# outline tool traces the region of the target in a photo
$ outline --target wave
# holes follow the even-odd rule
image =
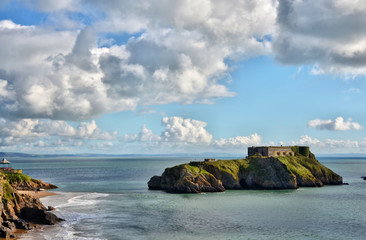
[[[56,208],[61,209],[66,207],[85,206],[90,206],[95,205],[101,201],[100,197],[101,198],[105,198],[109,196],[109,194],[103,193],[77,193],[79,194],[67,200],[67,202],[55,206]]]

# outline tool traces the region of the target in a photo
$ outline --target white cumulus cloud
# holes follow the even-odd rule
[[[124,141],[127,142],[136,142],[134,141],[143,142],[157,142],[161,140],[160,136],[153,133],[152,130],[147,128],[145,124],[141,127],[141,131],[137,134],[125,134],[123,138]]]
[[[175,102],[189,104],[197,102],[208,103],[217,98],[235,96],[227,88],[230,67],[226,60],[233,60],[256,56],[270,53],[270,41],[265,37],[272,33],[276,15],[276,2],[271,0],[225,2],[214,0],[144,1],[73,1],[65,0],[57,2],[38,0],[33,3],[26,1],[24,5],[49,13],[48,21],[61,16],[67,21],[67,11],[95,17],[90,26],[61,27],[67,24],[35,26],[20,25],[10,20],[0,20],[0,51],[2,55],[0,62],[0,111],[5,118],[46,118],[60,120],[83,120],[107,113],[129,110],[133,110],[137,107]],[[117,34],[125,33],[134,34],[127,42],[118,45],[106,37],[109,33]],[[107,46],[98,46],[98,42],[108,42]]]
[[[234,138],[224,138],[217,140],[216,139],[213,143],[213,145],[221,148],[230,148],[228,149],[235,148],[241,148],[245,149],[245,147],[252,146],[257,146],[261,144],[262,138],[256,133],[253,134],[249,136],[238,136]]]
[[[353,122],[351,118],[347,119],[346,121],[341,117],[337,117],[336,119],[332,120],[324,120],[318,119],[310,120],[307,124],[308,127],[312,127],[313,128],[329,130],[334,131],[339,131],[354,130],[358,130],[362,129],[362,127],[359,123]]]
[[[181,142],[195,144],[210,144],[213,138],[212,134],[209,133],[206,129],[207,124],[206,122],[190,119],[184,119],[180,117],[166,117],[162,119],[162,123],[166,129],[161,133],[161,140],[167,142]]]
[[[321,144],[320,140],[319,140],[315,138],[311,138],[311,137],[307,135],[302,135],[304,136],[301,136],[299,140],[295,141],[292,142],[291,145],[297,145],[314,146],[320,144]]]

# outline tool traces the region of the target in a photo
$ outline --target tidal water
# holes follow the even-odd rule
[[[161,191],[148,191],[146,182],[154,175],[159,175],[168,167],[198,159],[190,158],[77,158],[31,159],[19,158],[11,160],[14,168],[21,168],[25,174],[58,185],[57,191],[60,195],[43,198],[44,204],[56,207],[55,214],[67,220],[59,225],[28,231],[21,239],[122,239],[130,240],[145,239],[163,240],[180,239],[188,240],[193,239],[224,239],[366,239],[366,182],[359,177],[366,175],[366,158],[320,158],[319,161],[342,176],[349,185],[327,186],[320,188],[301,188],[297,190],[247,190],[227,191],[223,193],[189,194],[168,194]]]

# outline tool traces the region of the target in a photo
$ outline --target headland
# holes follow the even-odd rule
[[[29,230],[34,228],[35,224],[52,225],[64,220],[48,211],[53,209],[52,207],[46,208],[39,199],[44,196],[52,194],[48,192],[43,193],[45,190],[57,188],[57,186],[42,181],[23,174],[21,170],[17,169],[8,168],[0,168],[0,209],[1,213],[0,222],[0,238],[12,238],[16,237],[15,234],[19,230]]]

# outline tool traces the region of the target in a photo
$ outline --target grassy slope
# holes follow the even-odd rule
[[[234,179],[238,181],[238,174],[241,168],[245,167],[243,168],[249,167],[249,164],[247,160],[245,159],[241,159],[237,160],[219,160],[214,162],[206,163],[206,165],[210,165],[218,169],[219,171],[228,173],[228,174],[232,175]]]
[[[1,178],[2,176],[2,180],[1,180],[3,188],[3,200],[13,200],[13,194],[16,190],[11,186],[11,184],[16,183],[16,184],[27,183],[37,180],[33,179],[29,176],[21,173],[17,173],[1,172],[0,175]]]
[[[251,157],[244,159],[224,160],[220,160],[213,162],[205,163],[206,165],[210,165],[215,167],[216,168],[220,171],[225,172],[232,175],[234,179],[239,180],[238,178],[239,172],[250,171],[256,172],[260,174],[262,170],[261,166],[258,164],[257,157]]]
[[[189,175],[193,177],[196,177],[200,175],[208,175],[213,176],[212,174],[206,171],[206,170],[196,166],[193,166],[187,163],[188,164],[183,164],[168,168],[166,168],[164,173],[176,179],[178,179],[183,176],[178,175],[182,172],[179,170],[184,169],[188,174]]]
[[[305,165],[304,163],[310,160],[311,159],[300,156],[288,157],[290,156],[283,156],[279,157],[275,157],[278,159],[287,166],[288,169],[293,173],[306,179],[308,179],[312,181],[316,181],[316,179],[312,173],[309,169],[311,169],[308,167],[318,167],[319,163],[309,163]]]
[[[15,183],[29,182],[33,180],[34,181],[30,176],[20,173],[3,172],[2,174],[4,177],[10,184]]]
[[[186,169],[191,173],[192,173],[193,176],[198,176],[199,174],[206,175],[211,175],[212,177],[212,174],[208,172],[204,169],[200,168],[196,166],[194,166],[187,164],[183,164],[182,166]]]
[[[310,158],[305,157],[297,154],[297,156],[287,156],[275,157],[285,165],[290,172],[294,174],[300,178],[305,179],[309,182],[318,182],[328,176],[331,179],[336,179],[338,175],[318,162],[311,153]],[[246,171],[251,171],[255,172],[260,175],[264,172],[258,160],[263,157],[258,156],[250,157],[245,159],[231,160],[220,160],[213,162],[202,163],[207,166],[211,166],[215,168],[220,172],[229,174],[237,181],[239,181],[239,173]],[[198,174],[199,169],[200,168],[188,165],[192,170]]]
[[[14,199],[13,194],[15,191],[15,189],[10,185],[8,181],[4,180],[2,180],[1,183],[2,183],[3,191],[2,200],[11,201]]]

